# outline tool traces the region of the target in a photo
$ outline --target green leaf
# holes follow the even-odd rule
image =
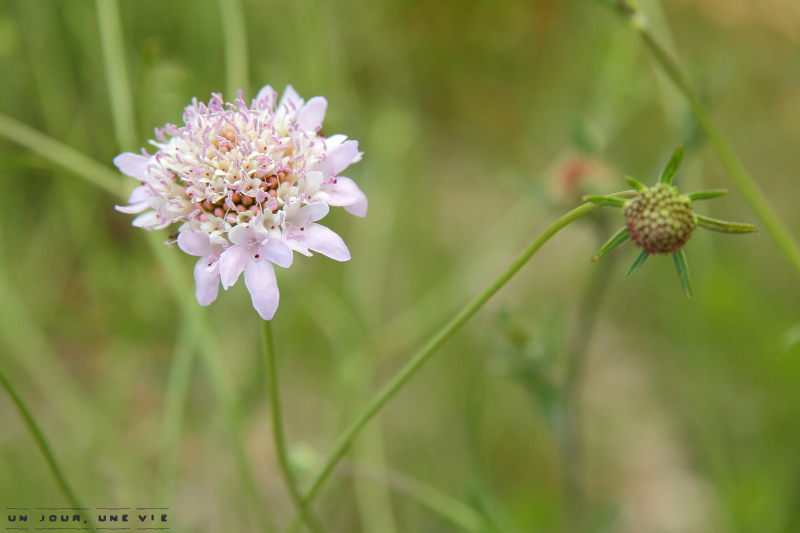
[[[749,224],[735,223],[723,221],[700,215],[696,215],[697,219],[698,225],[706,229],[722,233],[733,234],[743,234],[756,232],[758,231],[756,227]]]
[[[624,206],[627,200],[622,199],[613,197],[605,196],[591,195],[584,197],[584,202],[585,201],[605,206],[616,207],[620,207]]]
[[[689,271],[688,264],[684,250],[680,249],[672,254],[676,269],[684,292],[691,301],[692,298],[692,285]]]
[[[661,183],[672,184],[674,177],[682,162],[684,149],[682,145],[679,145],[673,154],[663,171],[660,180]]]
[[[646,189],[647,189],[647,187],[636,179],[632,177],[626,175],[626,179],[629,184],[635,189],[640,192]]]
[[[719,196],[728,194],[728,191],[724,189],[712,189],[710,190],[698,191],[684,195],[693,201],[715,198]]]
[[[649,256],[650,254],[642,250],[630,267],[626,275],[626,280],[630,279],[638,270]]]
[[[593,258],[592,261],[596,261],[609,253],[614,249],[625,242],[630,239],[627,227],[624,227],[620,230],[605,243]]]

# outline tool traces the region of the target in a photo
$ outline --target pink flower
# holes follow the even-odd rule
[[[292,250],[308,256],[315,251],[339,261],[349,260],[350,254],[342,239],[335,232],[317,223],[329,212],[329,206],[339,206],[362,218],[367,212],[367,198],[354,181],[339,174],[362,157],[357,143],[340,134],[325,138],[318,134],[329,105],[324,97],[315,97],[305,102],[290,85],[276,105],[277,93],[266,85],[248,107],[240,94],[234,103],[226,103],[215,93],[207,105],[194,100],[185,110],[181,127],[169,125],[156,130],[155,155],[122,153],[113,160],[121,172],[141,182],[129,197],[129,205],[116,207],[121,212],[138,215],[133,224],[148,230],[160,229],[180,222],[178,242],[181,251],[200,257],[195,269],[198,302],[206,306],[216,298],[220,279],[226,289],[243,273],[255,307],[264,319],[272,318],[278,303],[278,292],[272,263],[287,268],[291,263]]]

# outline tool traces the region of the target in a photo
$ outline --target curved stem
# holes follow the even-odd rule
[[[800,275],[800,245],[783,221],[777,216],[765,195],[740,161],[694,91],[678,61],[662,46],[658,43],[641,18],[633,11],[625,8],[621,2],[609,4],[621,18],[629,22],[631,26],[637,30],[643,41],[667,75],[686,99],[694,116],[730,177],[767,232],[795,269]]]
[[[572,210],[557,220],[542,232],[502,273],[437,332],[412,358],[372,399],[335,442],[324,463],[320,472],[314,480],[310,489],[304,498],[304,502],[307,506],[317,495],[338,462],[344,455],[355,437],[367,423],[422,366],[436,351],[445,342],[480,309],[487,301],[509,281],[546,242],[562,229],[576,220],[602,207],[589,203]],[[289,531],[295,531],[299,524],[299,516],[295,518]]]
[[[289,463],[281,411],[273,337],[271,330],[271,321],[262,321],[263,329],[263,348],[267,381],[267,389],[272,421],[273,433],[281,471],[292,499],[304,521],[311,531],[317,533],[322,531],[321,527],[313,515],[308,505],[304,500],[298,488],[296,479]]]
[[[29,410],[11,383],[2,367],[0,367],[0,382],[11,397],[23,418],[33,438],[45,459],[61,490],[67,499],[73,507],[73,510],[88,510],[82,506],[68,484],[58,464],[44,435],[38,426]],[[97,533],[88,515],[85,515],[86,521],[90,531]]]

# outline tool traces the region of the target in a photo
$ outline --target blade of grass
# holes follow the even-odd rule
[[[162,427],[162,449],[160,471],[160,486],[159,501],[169,507],[172,501],[177,473],[177,467],[179,452],[179,437],[183,416],[183,411],[189,384],[194,359],[195,341],[197,334],[192,323],[184,320],[179,329],[168,378],[163,412]]]
[[[219,0],[221,31],[223,36],[225,57],[226,80],[228,99],[233,100],[239,89],[246,93],[249,89],[248,62],[246,22],[242,6],[240,0]]]
[[[62,492],[72,506],[74,510],[88,510],[88,508],[84,508],[77,498],[67,482],[47,440],[24,402],[17,392],[8,378],[2,366],[0,366],[0,382],[7,392],[16,406],[37,446],[45,459]],[[96,533],[93,523],[88,514],[80,513],[83,514],[90,531]]]
[[[124,36],[118,0],[95,0],[95,6],[99,29],[101,49],[109,98],[112,111],[113,123],[116,138],[121,149],[126,150],[135,150],[137,146],[137,139],[132,96],[126,68],[123,38]]]

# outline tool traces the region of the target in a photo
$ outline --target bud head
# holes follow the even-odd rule
[[[625,204],[623,212],[631,239],[646,252],[652,254],[667,254],[680,250],[691,237],[697,225],[697,220],[691,208],[692,203],[689,198],[678,193],[676,188],[663,182],[640,192]]]

